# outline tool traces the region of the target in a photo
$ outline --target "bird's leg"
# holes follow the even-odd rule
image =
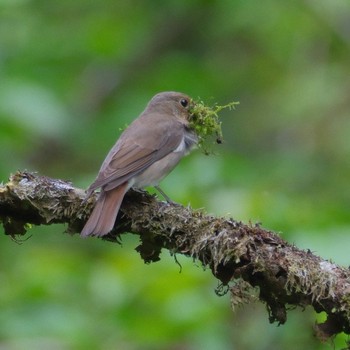
[[[88,201],[93,195],[95,192],[88,189],[85,192],[85,196],[82,202],[82,205],[85,205]]]
[[[169,204],[175,204],[163,191],[159,186],[154,186],[154,187],[164,198]]]

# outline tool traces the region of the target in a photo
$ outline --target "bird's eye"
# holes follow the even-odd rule
[[[187,107],[188,105],[188,100],[183,98],[183,99],[180,100],[180,104],[184,107]]]

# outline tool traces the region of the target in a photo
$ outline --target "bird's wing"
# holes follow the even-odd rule
[[[116,187],[140,173],[156,161],[162,158],[176,149],[181,142],[184,136],[184,125],[179,121],[171,117],[167,118],[158,114],[148,115],[143,118],[142,116],[135,120],[124,132],[109,153],[102,165],[98,175],[95,181],[89,188],[89,192],[108,184],[109,189]]]

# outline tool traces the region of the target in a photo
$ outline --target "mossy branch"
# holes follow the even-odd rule
[[[252,294],[266,304],[270,322],[285,323],[287,318],[287,308],[291,306],[311,306],[318,312],[324,311],[327,315],[326,323],[316,325],[316,332],[320,338],[326,339],[340,332],[350,333],[350,271],[314,255],[311,251],[301,250],[281,239],[277,234],[262,228],[258,225],[246,225],[235,220],[207,215],[202,211],[158,201],[155,197],[145,192],[138,192],[130,190],[125,197],[115,228],[106,239],[118,243],[118,235],[129,232],[139,235],[141,244],[136,248],[145,262],[158,261],[161,248],[166,248],[174,254],[183,254],[199,261],[205,266],[210,268],[215,277],[221,281],[222,290],[230,291],[233,305],[250,302]],[[85,191],[73,187],[71,183],[26,172],[19,172],[11,176],[8,183],[0,186],[0,218],[6,234],[14,237],[25,234],[30,225],[49,225],[55,223],[66,223],[68,227],[67,231],[72,234],[79,233],[95,202],[94,196],[85,201]]]

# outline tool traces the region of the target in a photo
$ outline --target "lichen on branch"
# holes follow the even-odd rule
[[[325,312],[328,320],[315,326],[319,338],[326,339],[341,332],[350,333],[350,271],[315,255],[309,250],[301,250],[285,241],[278,235],[257,225],[246,224],[230,219],[208,215],[203,211],[159,201],[147,192],[129,190],[124,200],[114,228],[105,239],[118,243],[120,235],[128,232],[139,235],[141,243],[136,249],[146,263],[160,260],[160,250],[167,249],[173,254],[182,254],[201,262],[203,266],[210,269],[215,277],[221,282],[222,289],[218,290],[219,294],[226,290],[231,291],[232,305],[250,302],[254,297],[267,305],[270,322],[286,323],[287,313],[291,306],[313,307],[316,312]],[[66,223],[70,233],[80,232],[96,200],[93,195],[86,201],[84,191],[74,187],[71,183],[26,172],[19,172],[11,176],[8,183],[0,186],[0,218],[6,233],[11,235],[22,234],[32,225],[49,225],[55,223]]]

